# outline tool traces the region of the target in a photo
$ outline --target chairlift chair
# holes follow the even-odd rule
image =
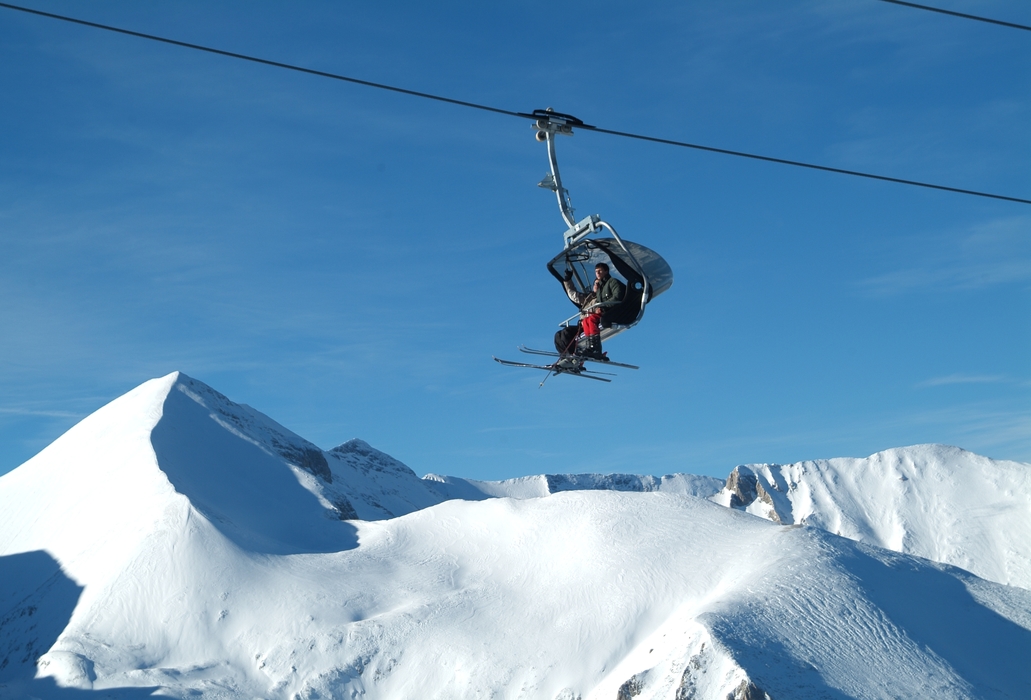
[[[555,191],[560,211],[569,229],[563,234],[565,248],[547,264],[548,270],[561,284],[567,273],[572,272],[571,282],[578,292],[590,293],[594,280],[594,266],[606,262],[612,275],[624,282],[627,291],[623,301],[605,312],[602,342],[634,326],[643,318],[646,305],[673,285],[672,269],[659,254],[643,245],[622,239],[612,225],[595,214],[575,223],[568,192],[563,188],[556,157],[554,139],[556,135],[571,135],[573,127],[592,129],[574,117],[549,110],[534,110],[537,139],[547,144],[551,172],[539,183],[540,187]],[[578,314],[561,321],[560,326],[575,325]],[[608,233],[610,237],[595,237],[601,233]]]
[[[555,192],[561,214],[568,228],[563,235],[565,248],[547,263],[548,270],[562,284],[568,275],[575,291],[585,295],[593,290],[595,265],[606,262],[612,276],[621,280],[626,286],[625,298],[606,310],[602,318],[601,341],[606,340],[636,325],[642,319],[646,305],[672,285],[673,275],[670,266],[655,251],[636,243],[622,239],[613,227],[596,215],[591,215],[578,222],[574,219],[568,193],[562,185],[555,152],[554,139],[555,135],[572,135],[573,127],[593,129],[575,117],[555,112],[549,108],[524,115],[534,119],[537,140],[547,144],[551,171],[538,185]],[[638,369],[635,365],[609,361],[607,357],[532,349],[521,345],[519,351],[532,355],[556,358],[549,365],[493,358],[501,364],[547,371],[547,377],[564,374],[606,382],[611,373],[587,367],[592,363],[603,364],[610,368]],[[560,328],[575,327],[579,321],[579,312],[560,323]]]

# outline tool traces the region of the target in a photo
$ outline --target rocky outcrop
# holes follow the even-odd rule
[[[732,695],[728,696],[728,700],[772,700],[772,698],[764,691],[747,679],[743,679],[738,687],[734,690]]]
[[[666,647],[665,653],[653,654],[663,646],[669,644],[672,628],[660,631],[638,649],[639,659],[647,658],[650,667],[638,671],[617,686],[600,693],[602,697],[615,695],[616,700],[634,700],[638,698],[666,698],[670,700],[772,700],[771,696],[753,680],[747,668],[743,667],[733,652],[715,637],[711,629],[693,622],[686,622],[685,627],[677,631],[684,641]]]
[[[755,500],[758,495],[757,486],[758,482],[755,473],[743,466],[738,466],[732,471],[727,480],[725,489],[730,495],[729,506],[737,509],[745,508]]]
[[[337,494],[331,502],[338,513],[340,520],[356,520],[360,518],[354,507],[344,495]]]
[[[761,471],[743,465],[735,468],[728,477],[724,490],[713,499],[727,506],[765,517],[779,524],[789,524],[793,522],[791,515],[791,503],[783,493],[787,487],[775,478],[774,474]]]
[[[273,446],[281,456],[289,463],[293,464],[332,484],[333,478],[327,461],[321,450],[312,446],[291,444],[274,441]]]
[[[631,700],[641,694],[644,688],[644,681],[640,676],[634,675],[620,686],[617,692],[616,700]]]

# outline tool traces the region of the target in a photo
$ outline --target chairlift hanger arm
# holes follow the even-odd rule
[[[565,248],[569,248],[585,236],[595,233],[600,220],[598,215],[590,215],[579,222],[575,222],[574,213],[570,200],[568,191],[562,185],[555,148],[554,136],[558,134],[571,136],[574,128],[596,129],[573,116],[556,112],[549,108],[545,110],[535,110],[529,117],[535,118],[536,139],[547,144],[551,172],[537,186],[555,191],[562,217],[568,228],[564,234]]]
[[[571,237],[570,233],[579,227],[575,220],[568,192],[562,185],[555,148],[554,138],[557,134],[572,136],[573,127],[591,129],[595,128],[570,115],[556,112],[549,108],[545,110],[535,110],[530,116],[535,118],[533,126],[536,131],[536,139],[547,144],[549,163],[551,172],[537,185],[555,192],[562,217],[570,231],[566,235],[567,242]],[[593,225],[588,226],[593,231]]]
[[[537,186],[552,190],[556,195],[559,208],[563,219],[569,228],[574,227],[575,221],[568,191],[563,187],[556,154],[554,139],[555,134],[572,135],[572,129],[561,124],[554,124],[542,118],[535,123],[537,130],[536,139],[546,143],[550,168],[550,173]]]

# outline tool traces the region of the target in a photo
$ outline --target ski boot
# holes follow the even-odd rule
[[[578,352],[582,357],[603,361],[610,361],[607,356],[602,350],[601,340],[599,335],[586,336],[583,340],[583,345],[578,344]]]

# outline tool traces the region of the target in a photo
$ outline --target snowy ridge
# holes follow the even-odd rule
[[[565,491],[584,490],[605,490],[635,492],[663,492],[707,498],[715,495],[723,489],[724,481],[713,477],[677,474],[658,477],[647,475],[625,474],[591,474],[537,475],[500,481],[480,481],[448,476],[429,474],[424,479],[438,483],[439,489],[449,497],[467,500],[481,500],[485,498],[538,498]]]
[[[725,489],[712,500],[784,524],[807,524],[857,541],[958,566],[990,580],[1031,589],[1031,464],[993,460],[950,446],[924,445],[883,451],[864,459],[844,458],[801,462],[789,465],[770,464],[739,466],[732,472]]]
[[[232,437],[251,444],[269,457],[290,467],[305,489],[314,495],[327,511],[326,516],[346,520],[372,520],[396,517],[454,498],[477,500],[489,497],[533,498],[568,490],[596,490],[659,491],[704,496],[714,495],[724,484],[718,479],[688,475],[675,475],[660,477],[618,474],[602,475],[544,475],[498,482],[486,482],[430,475],[422,479],[406,465],[359,439],[352,439],[328,451],[324,451],[251,407],[236,403],[203,383],[178,373],[170,389],[188,398],[197,406],[183,403],[181,398],[173,393],[170,405],[186,408],[181,412],[193,414],[188,428],[174,428],[191,435],[195,429],[212,436],[220,430]],[[158,429],[159,440],[173,428]],[[248,481],[250,476],[240,473],[240,482]],[[171,435],[165,443],[177,441]]]
[[[786,526],[729,508],[693,495],[712,495],[713,480],[670,477],[540,477],[489,484],[439,477],[419,479],[406,466],[356,439],[325,453],[251,408],[238,406],[201,383],[176,373],[143,385],[99,410],[23,466],[0,478],[0,697],[64,697],[62,688],[99,691],[116,698],[146,698],[156,689],[169,697],[305,699],[365,697],[723,700],[916,697],[955,698],[1021,698],[1031,686],[1031,591],[994,583],[957,568],[845,539],[821,528]],[[346,520],[341,498],[375,519]],[[446,500],[457,488],[480,494],[475,500]],[[748,470],[738,469],[735,488],[745,496]],[[406,508],[412,512],[392,519],[382,514]],[[788,502],[797,516],[802,501]]]
[[[252,444],[270,456],[290,466],[305,489],[315,496],[327,511],[326,516],[345,520],[390,518],[438,503],[444,498],[402,463],[358,440],[352,440],[326,452],[246,405],[236,404],[204,384],[180,374],[175,384],[176,389],[189,397],[207,412],[208,421],[198,413],[198,418],[207,423],[213,422],[233,435]],[[206,425],[209,432],[215,430],[214,426]]]

